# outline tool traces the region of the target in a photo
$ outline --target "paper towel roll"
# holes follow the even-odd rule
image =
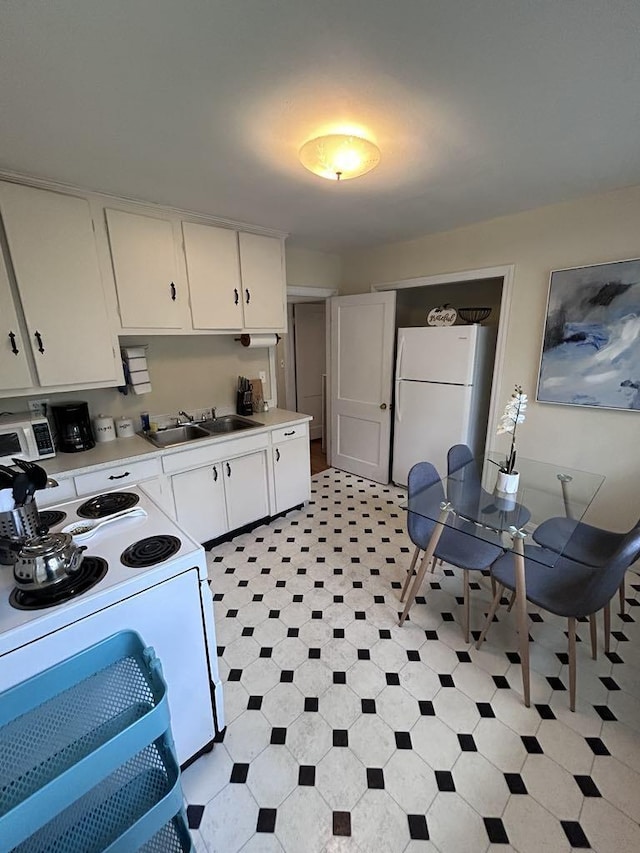
[[[274,346],[278,343],[279,336],[275,334],[250,335],[244,334],[240,338],[240,342],[244,347],[253,348],[262,348]]]

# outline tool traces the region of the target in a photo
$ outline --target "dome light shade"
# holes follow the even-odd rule
[[[303,166],[315,174],[330,180],[345,180],[354,178],[365,174],[377,166],[380,161],[380,152],[377,146],[368,140],[358,136],[343,134],[332,134],[311,139],[300,148],[299,157]]]

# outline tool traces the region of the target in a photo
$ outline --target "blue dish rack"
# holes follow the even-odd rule
[[[104,640],[0,694],[0,853],[129,853],[140,850],[146,853],[178,853],[194,850],[185,820],[179,770],[171,735],[166,686],[158,659],[135,632],[124,631]]]

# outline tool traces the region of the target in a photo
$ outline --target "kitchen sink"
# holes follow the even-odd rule
[[[200,426],[208,431],[211,435],[224,434],[262,426],[262,424],[245,419],[237,415],[227,415],[215,419],[202,422]]]
[[[252,421],[236,415],[229,415],[201,422],[197,424],[188,424],[162,430],[155,433],[145,433],[144,435],[151,443],[160,448],[166,448],[220,435],[263,426],[263,424]]]
[[[197,425],[189,424],[159,431],[155,433],[149,433],[145,436],[151,443],[160,448],[166,448],[200,439],[205,439],[210,437],[210,432]]]

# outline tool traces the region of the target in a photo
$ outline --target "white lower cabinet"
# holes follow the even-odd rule
[[[228,521],[230,531],[269,515],[268,488],[267,484],[266,455],[264,451],[260,451],[228,461],[224,463],[224,474]]]
[[[280,513],[309,500],[310,496],[310,453],[308,437],[301,437],[279,443],[272,448],[276,507],[276,512]]]
[[[174,475],[172,479],[177,522],[197,541],[202,543],[222,535],[228,531],[224,483],[222,475],[222,463],[204,467]]]
[[[197,541],[203,543],[269,515],[266,457],[265,450],[172,475],[172,480],[177,522]]]

